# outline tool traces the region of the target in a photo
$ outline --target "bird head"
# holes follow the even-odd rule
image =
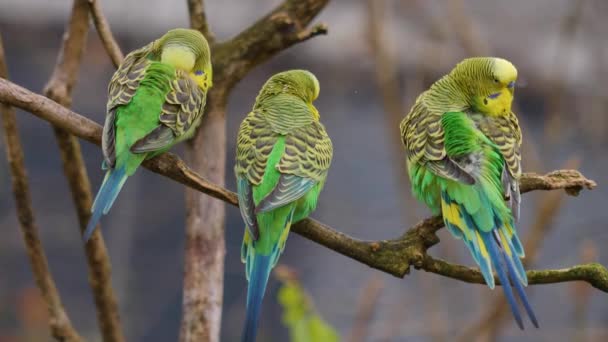
[[[502,58],[490,57],[478,57],[466,59],[460,63],[452,70],[451,74],[462,86],[466,88],[471,102],[471,107],[476,111],[488,115],[493,115],[497,116],[510,114],[514,94],[514,89],[517,76],[517,70],[512,63]]]
[[[300,99],[308,104],[317,120],[319,117],[319,113],[312,103],[319,96],[320,90],[319,82],[314,74],[306,70],[290,70],[284,72],[278,73],[272,76],[264,85],[261,90],[256,102],[261,103],[266,99],[281,94],[290,94]]]
[[[160,57],[160,61],[171,65],[180,70],[187,72],[202,90],[208,90],[212,85],[212,70],[210,53],[210,49],[207,41],[203,35],[197,30],[177,28],[169,31],[159,39],[154,42],[153,48]]]

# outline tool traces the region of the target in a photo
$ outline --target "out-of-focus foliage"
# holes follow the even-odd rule
[[[316,341],[335,342],[340,341],[339,335],[333,327],[326,322],[322,318],[315,308],[311,298],[302,287],[295,276],[293,271],[289,270],[286,266],[280,266],[276,269],[275,274],[283,284],[279,290],[277,298],[283,310],[282,319],[283,324],[288,328],[291,342],[301,342]]]

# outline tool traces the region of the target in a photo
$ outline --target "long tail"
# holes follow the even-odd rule
[[[256,338],[257,330],[261,307],[272,265],[272,255],[261,255],[254,252],[252,265],[250,270],[249,277],[247,300],[245,325],[242,337],[242,342],[254,342]]]
[[[109,169],[107,172],[103,182],[97,194],[91,210],[92,214],[84,234],[83,238],[86,243],[90,238],[102,215],[107,214],[113,204],[126,180],[128,176],[127,175],[124,167],[116,169]]]
[[[503,288],[506,297],[514,317],[520,329],[524,328],[520,312],[513,291],[514,287],[533,325],[538,328],[538,322],[523,288],[527,285],[527,277],[520,258],[524,256],[524,251],[511,222],[502,222],[494,212],[494,227],[489,231],[482,231],[477,228],[476,220],[467,210],[465,206],[451,199],[445,191],[441,197],[444,221],[449,231],[457,238],[463,239],[480,269],[488,286],[493,289],[495,285],[492,269],[494,268]]]
[[[241,258],[245,263],[248,282],[248,288],[245,325],[242,337],[242,342],[255,342],[262,303],[270,273],[276,264],[285,247],[287,238],[289,234],[294,212],[293,205],[280,228],[282,229],[277,242],[273,243],[269,254],[263,254],[256,251],[255,243],[264,243],[260,240],[254,243],[248,230],[246,227],[241,253]],[[270,229],[262,229],[260,233],[265,234],[271,233]],[[262,235],[260,238],[270,237]]]

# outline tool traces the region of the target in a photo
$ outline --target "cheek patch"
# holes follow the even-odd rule
[[[488,98],[493,99],[495,99],[501,95],[501,93],[499,92],[497,93],[496,93],[488,95]]]

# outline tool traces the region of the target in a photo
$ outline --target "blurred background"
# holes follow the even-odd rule
[[[510,59],[519,69],[516,107],[524,135],[524,171],[545,172],[564,167],[577,168],[600,185],[576,199],[557,192],[537,192],[525,195],[519,229],[532,268],[560,268],[595,260],[608,265],[607,201],[608,137],[608,2],[601,0],[522,0],[502,1],[464,0],[333,0],[317,19],[330,25],[329,34],[297,45],[256,69],[233,90],[228,107],[228,142],[227,188],[234,190],[233,165],[236,130],[265,80],[274,73],[291,68],[307,68],[319,77],[322,91],[316,104],[334,144],[334,162],[314,217],[343,232],[361,239],[391,239],[430,213],[411,198],[397,125],[422,90],[466,56],[493,55]],[[293,268],[321,316],[347,341],[608,341],[608,295],[583,284],[567,283],[529,287],[529,294],[542,328],[519,331],[509,314],[499,314],[501,292],[418,271],[400,279],[381,273],[293,234],[280,262]],[[128,341],[175,341],[181,314],[184,208],[183,186],[143,169],[128,181],[110,214],[102,220],[123,321]],[[76,217],[50,125],[21,111],[18,115],[36,216],[55,281],[76,329],[91,341],[100,341]],[[0,32],[4,40],[11,81],[40,93],[52,70],[72,4],[72,0],[0,0]],[[5,157],[1,157],[0,170],[0,342],[49,340],[45,307],[34,284],[16,218]],[[186,1],[153,0],[105,0],[103,8],[125,53],[158,37],[170,28],[188,26]],[[238,341],[244,316],[246,282],[239,256],[243,226],[238,210],[228,205],[226,225],[227,246],[222,341]],[[79,80],[74,91],[74,110],[100,123],[104,121],[107,84],[114,70],[96,34],[91,30]],[[220,41],[232,37],[276,6],[280,0],[207,0],[209,23]],[[264,307],[259,341],[287,341],[289,332],[281,323],[281,308],[277,300],[278,280],[271,279]],[[443,230],[438,233],[442,241],[429,252],[455,263],[474,264],[464,246]],[[95,192],[101,181],[101,152],[95,145],[81,143]]]

